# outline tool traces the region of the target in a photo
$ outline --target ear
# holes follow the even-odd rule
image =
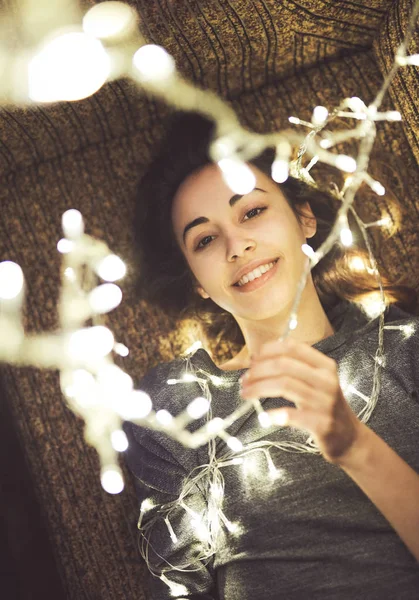
[[[313,237],[315,235],[317,228],[317,222],[315,217],[308,202],[306,202],[301,208],[301,214],[300,219],[302,228],[306,239]]]
[[[200,286],[197,286],[196,291],[197,289],[198,294],[204,299],[208,299],[209,297],[209,296],[205,290]]]

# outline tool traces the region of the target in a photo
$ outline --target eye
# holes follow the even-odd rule
[[[256,207],[252,209],[245,213],[245,217],[244,220],[247,220],[251,219],[258,216],[263,213],[266,209],[266,207]]]
[[[213,236],[207,235],[209,236],[206,236],[200,240],[196,247],[196,250],[202,249],[209,245],[211,243]]]

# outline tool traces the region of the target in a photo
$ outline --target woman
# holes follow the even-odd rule
[[[418,319],[403,311],[415,305],[414,293],[402,286],[384,285],[386,298],[384,341],[385,361],[379,400],[366,425],[360,419],[372,396],[380,318],[369,318],[360,308],[359,302],[377,292],[375,275],[350,271],[350,255],[338,246],[316,266],[305,287],[298,313],[298,325],[284,342],[278,341],[287,322],[305,257],[300,248],[307,241],[316,249],[328,234],[337,206],[333,197],[292,178],[280,186],[270,179],[271,151],[249,163],[257,182],[254,191],[244,196],[233,194],[224,182],[219,169],[208,161],[207,150],[213,126],[200,116],[182,115],[176,118],[159,154],[141,184],[136,229],[142,269],[139,286],[143,297],[156,303],[176,318],[193,315],[200,317],[209,336],[238,350],[231,359],[218,366],[204,349],[152,369],[138,386],[151,395],[155,409],[165,408],[176,415],[205,390],[211,398],[212,416],[225,418],[245,401],[260,397],[274,425],[263,430],[254,411],[240,418],[227,431],[243,443],[243,450],[234,456],[223,438],[192,451],[163,435],[125,423],[130,445],[126,454],[141,502],[140,527],[143,554],[152,572],[152,598],[212,598],[266,600],[281,598],[418,598],[419,583],[419,404],[417,400],[419,343],[417,333],[406,337],[404,326],[418,327]],[[195,382],[181,380],[184,372],[196,374]],[[203,417],[193,427],[203,426]]]

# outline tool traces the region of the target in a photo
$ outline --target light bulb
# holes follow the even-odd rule
[[[152,409],[152,402],[150,396],[141,390],[132,390],[130,394],[120,396],[118,401],[115,405],[115,407],[122,418],[127,420],[136,419],[142,419],[148,416]]]
[[[124,484],[121,470],[116,466],[102,468],[101,475],[101,482],[103,489],[107,492],[111,494],[117,494],[121,492],[124,488]]]
[[[57,249],[60,253],[64,254],[68,253],[72,251],[74,247],[74,242],[65,238],[63,238],[58,241],[57,245]]]
[[[109,282],[113,282],[122,278],[126,273],[126,264],[117,256],[113,254],[107,256],[98,262],[95,266],[95,270],[99,277],[104,280]]]
[[[381,196],[385,195],[385,193],[386,191],[384,186],[379,182],[375,180],[373,180],[371,184],[371,188],[376,194]]]
[[[149,44],[141,47],[135,54],[133,58],[133,63],[139,74],[142,81],[155,83],[169,79],[175,74],[175,61],[167,52],[163,47],[153,44]]]
[[[256,184],[256,178],[252,171],[247,164],[237,159],[226,158],[221,160],[217,163],[222,171],[224,181],[234,193],[243,195],[250,193],[254,188]]]
[[[83,219],[81,214],[79,210],[74,209],[70,209],[65,212],[62,216],[62,227],[65,235],[68,240],[76,239],[82,235],[84,231],[84,226]]]
[[[130,32],[135,27],[137,20],[137,14],[130,6],[122,2],[114,1],[107,1],[96,5],[89,9],[83,19],[83,28],[86,33],[96,38],[105,39],[120,37]]]
[[[108,399],[111,404],[115,406],[117,411],[119,408],[119,403],[121,399],[131,394],[133,390],[133,381],[130,375],[125,372],[115,364],[109,363],[98,369],[97,374],[97,379]]]
[[[312,122],[315,126],[324,124],[329,114],[328,110],[326,107],[322,106],[316,106],[313,111],[312,118]]]
[[[129,444],[128,441],[127,437],[124,431],[122,430],[116,430],[112,432],[111,437],[111,443],[114,449],[118,452],[123,452],[127,449]]]
[[[361,257],[357,256],[356,256],[349,258],[349,264],[351,269],[358,271],[366,270],[366,266],[364,261]]]
[[[267,428],[271,426],[272,423],[269,415],[267,412],[263,411],[258,414],[258,419],[260,424],[263,428]]]
[[[294,330],[296,329],[298,325],[298,321],[296,316],[294,315],[292,315],[290,320],[289,325],[290,330]]]
[[[189,404],[187,408],[187,412],[190,417],[194,419],[198,419],[208,412],[210,404],[206,398],[201,397],[197,397]]]
[[[346,100],[346,101],[349,107],[355,112],[362,112],[366,107],[365,103],[358,97],[352,97]]]
[[[208,432],[212,433],[216,433],[222,429],[224,425],[224,421],[223,419],[219,417],[215,417],[215,418],[208,422],[206,427],[207,427]]]
[[[313,248],[307,244],[306,243],[302,245],[301,248],[304,254],[310,258],[312,258],[315,254],[315,252]]]
[[[355,172],[357,167],[357,165],[356,160],[349,156],[345,155],[337,155],[335,161],[335,166],[341,170],[345,172]]]
[[[195,341],[191,346],[186,349],[185,354],[188,355],[193,353],[198,349],[202,347],[202,342],[200,341]]]
[[[11,261],[5,261],[0,263],[0,299],[7,300],[11,300],[18,297],[23,288],[24,282],[23,271],[19,265]]]
[[[227,440],[227,444],[233,451],[238,452],[238,451],[242,450],[243,446],[241,442],[236,437],[230,436]]]
[[[353,238],[351,230],[348,228],[342,228],[340,232],[340,236],[342,244],[345,246],[350,246],[353,242]]]
[[[114,344],[114,337],[111,331],[107,328],[103,326],[93,326],[95,327],[81,329],[71,334],[68,343],[68,351],[70,355],[75,358],[86,359],[103,357],[111,352]]]
[[[82,32],[73,31],[56,36],[45,45],[30,61],[28,68],[29,97],[36,102],[77,101],[96,93],[108,79],[110,72],[110,58],[99,40]]]
[[[111,283],[107,283],[99,286],[90,292],[88,297],[89,303],[93,311],[97,314],[101,314],[109,312],[118,306],[122,299],[122,290],[116,285]]]
[[[289,173],[289,161],[282,159],[275,159],[272,165],[271,173],[272,179],[278,183],[284,183],[288,179]]]
[[[156,419],[161,425],[165,426],[169,426],[173,419],[173,417],[167,410],[163,409],[162,409],[156,412]]]

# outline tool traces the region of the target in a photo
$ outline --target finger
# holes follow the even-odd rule
[[[261,348],[258,354],[253,356],[252,363],[256,363],[262,359],[271,358],[279,354],[286,354],[294,358],[298,359],[315,368],[323,368],[328,370],[336,368],[336,362],[331,358],[325,355],[321,352],[305,343],[296,341],[291,339],[283,341],[278,340],[264,344]]]
[[[321,388],[314,388],[310,385],[291,377],[286,375],[282,376],[258,380],[242,386],[241,394],[244,399],[263,398],[269,397],[273,398],[282,397],[294,403],[300,407],[306,407],[315,405],[317,408],[327,405],[329,395],[324,393]]]

